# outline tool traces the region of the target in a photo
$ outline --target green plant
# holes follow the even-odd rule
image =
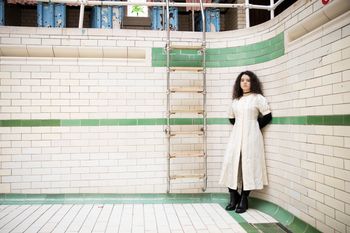
[[[143,8],[142,6],[138,5],[134,5],[132,8],[132,13],[136,13],[138,17],[139,12],[140,13],[144,13]]]

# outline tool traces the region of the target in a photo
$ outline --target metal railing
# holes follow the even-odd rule
[[[246,13],[246,27],[249,27],[250,23],[249,22],[249,9],[257,9],[266,10],[270,11],[270,19],[274,18],[274,10],[285,0],[280,0],[273,4],[273,0],[270,0],[270,5],[268,6],[249,4],[249,0],[245,0],[245,4],[238,4],[216,3],[194,3],[164,2],[132,2],[110,1],[105,1],[83,0],[35,0],[38,2],[43,2],[60,3],[74,5],[80,5],[79,28],[83,27],[84,12],[85,6],[126,6],[130,5],[151,6],[186,7],[192,7],[215,8],[244,8]]]

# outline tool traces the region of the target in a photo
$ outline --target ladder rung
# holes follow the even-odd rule
[[[170,90],[172,93],[179,92],[190,92],[201,93],[203,92],[203,88],[201,87],[172,87],[174,88],[170,88]]]
[[[174,71],[172,72],[179,71],[183,71],[198,72],[203,72],[204,68],[202,67],[170,67],[170,71]]]
[[[171,47],[169,48],[173,49],[177,49],[190,50],[199,50],[203,48],[203,46],[199,45],[177,45],[173,44],[169,46]]]
[[[170,158],[188,157],[204,157],[204,152],[202,151],[183,151],[179,152],[176,152],[170,153]]]
[[[185,113],[192,113],[203,114],[204,112],[204,110],[172,110],[171,109],[170,114]]]
[[[172,131],[170,134],[170,136],[174,136],[189,135],[203,135],[203,131]]]
[[[205,178],[205,174],[183,174],[181,175],[179,174],[175,175],[170,176],[170,179],[174,180],[175,179],[191,178],[201,179]]]

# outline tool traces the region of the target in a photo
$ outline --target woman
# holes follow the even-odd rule
[[[230,201],[225,210],[236,210],[236,213],[244,213],[248,207],[248,197],[251,190],[262,189],[264,185],[268,185],[267,177],[264,150],[264,146],[262,134],[260,130],[270,122],[272,118],[271,112],[267,101],[262,92],[260,82],[255,74],[250,71],[246,71],[239,74],[234,84],[233,99],[229,109],[229,119],[233,126],[225,153],[224,160],[219,183],[228,187],[230,195]],[[242,187],[241,196],[238,192],[238,187]]]

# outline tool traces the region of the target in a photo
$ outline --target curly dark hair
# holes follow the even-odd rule
[[[243,91],[240,86],[241,79],[244,74],[249,76],[250,78],[251,88],[251,92],[254,93],[263,95],[262,88],[262,86],[257,76],[251,71],[243,71],[245,72],[241,72],[236,79],[233,89],[233,93],[232,98],[235,99],[237,98],[238,99],[243,96]]]

